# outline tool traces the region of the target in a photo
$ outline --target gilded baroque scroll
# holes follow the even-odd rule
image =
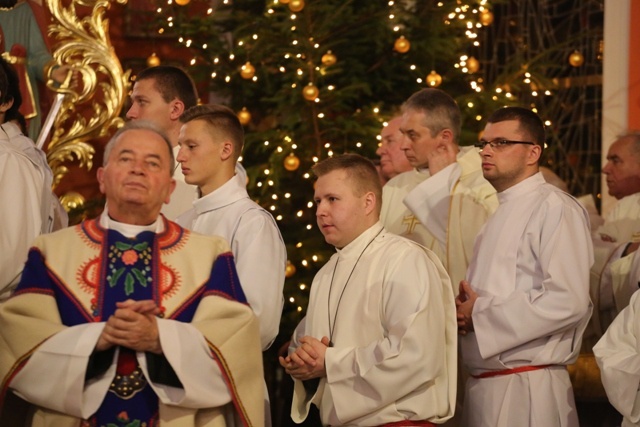
[[[53,54],[56,65],[69,65],[75,71],[79,81],[70,87],[57,87],[50,77],[51,67],[48,71],[48,87],[62,97],[62,106],[54,121],[50,141],[48,145],[47,156],[54,175],[54,188],[69,170],[64,164],[75,157],[81,167],[92,168],[94,149],[90,141],[110,134],[113,129],[121,126],[124,122],[119,116],[129,89],[129,71],[124,72],[111,44],[108,29],[108,20],[104,18],[104,14],[113,1],[123,4],[128,0],[45,0],[54,22],[49,26],[49,32],[56,41]],[[91,13],[81,19],[76,12],[76,5],[91,8]]]

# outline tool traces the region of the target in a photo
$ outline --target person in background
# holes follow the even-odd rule
[[[403,136],[400,130],[401,117],[394,117],[382,129],[380,135],[380,144],[375,153],[380,157],[380,168],[379,172],[384,184],[397,175],[404,172],[410,171],[412,167],[401,148],[401,145]]]
[[[476,235],[488,216],[498,207],[494,188],[482,176],[478,151],[473,147],[458,147],[458,140],[460,133],[460,111],[454,99],[440,89],[428,88],[414,93],[402,106],[402,121],[399,128],[404,136],[401,146],[406,157],[414,169],[396,176],[383,187],[382,222],[388,230],[414,240],[432,250],[438,255],[454,283],[463,279],[471,256]],[[453,292],[457,295],[457,284]]]
[[[68,217],[52,189],[53,175],[43,151],[37,148],[34,142],[23,134],[24,119],[19,112],[22,99],[19,91],[18,76],[11,66],[0,57],[0,216],[3,220],[3,226],[0,230],[0,301],[4,301],[19,282],[29,248],[36,236],[66,227],[68,222]]]
[[[602,335],[614,318],[629,302],[631,295],[639,288],[634,276],[628,281],[632,268],[634,255],[640,241],[640,132],[630,131],[618,137],[609,148],[607,155],[607,162],[601,170],[605,176],[609,194],[618,200],[612,209],[604,218],[601,225],[593,232],[593,241],[595,256],[595,262],[591,270],[591,294],[595,308],[589,331],[589,339],[584,342],[589,345],[585,352],[589,350]]]
[[[470,376],[467,380],[462,418],[464,427],[504,427],[516,425],[526,427],[578,427],[578,418],[571,384],[566,367],[577,359],[583,332],[589,320],[592,308],[589,297],[589,269],[593,261],[588,214],[577,200],[545,181],[538,166],[545,142],[545,128],[539,117],[530,110],[518,107],[505,107],[494,112],[488,119],[482,138],[476,146],[481,150],[483,176],[497,189],[500,206],[486,223],[478,236],[466,280],[461,281],[456,303],[462,358]]]
[[[640,336],[640,292],[636,291],[630,298],[630,302],[617,316],[593,349],[597,363],[600,369],[602,381],[609,401],[623,417],[622,427],[640,426],[640,348],[639,344]]]
[[[279,358],[281,364],[295,381],[291,415],[294,422],[301,423],[306,419],[312,404],[318,407],[323,425],[375,426],[408,425],[434,426],[452,417],[455,405],[457,344],[453,295],[449,278],[440,261],[432,252],[407,239],[386,231],[379,220],[381,188],[373,162],[355,154],[346,154],[320,161],[312,168],[317,177],[314,196],[318,226],[327,242],[336,248],[336,252],[314,277],[306,318],[297,326],[288,356]]]
[[[15,66],[19,77],[20,89],[23,102],[20,108],[21,114],[27,119],[28,127],[23,133],[34,140],[38,140],[42,124],[48,112],[49,107],[46,92],[46,70],[51,66],[51,78],[58,84],[62,84],[71,68],[66,65],[61,66],[55,65],[47,33],[48,22],[45,10],[40,2],[29,0],[0,0],[0,52],[3,58]]]
[[[174,188],[172,146],[160,128],[146,121],[135,121],[120,128],[105,147],[104,164],[97,171],[98,183],[108,202],[101,217],[38,238],[32,247],[21,281],[11,298],[0,305],[0,341],[5,345],[0,358],[0,377],[4,379],[0,391],[3,426],[156,425],[167,427],[226,426],[225,420],[232,416],[238,426],[264,426],[262,367],[258,321],[246,301],[227,242],[220,237],[202,236],[184,229],[159,214],[162,204],[167,202]],[[17,396],[29,403],[33,422],[18,419],[12,400]]]
[[[130,120],[147,120],[154,123],[167,134],[173,148],[174,159],[179,151],[178,138],[182,124],[179,119],[183,112],[197,104],[198,100],[197,90],[193,81],[186,71],[178,67],[166,65],[161,65],[143,70],[136,77],[131,96],[131,106],[125,116]],[[193,202],[197,197],[197,187],[187,184],[178,166],[173,172],[173,176],[176,181],[176,189],[173,193],[169,202],[162,207],[162,212],[169,220],[174,220],[181,214],[191,208]]]

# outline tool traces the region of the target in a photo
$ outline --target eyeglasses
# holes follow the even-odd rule
[[[488,143],[490,147],[495,150],[499,150],[503,149],[507,146],[518,144],[533,145],[537,145],[533,142],[523,141],[517,141],[498,138],[490,141],[480,140],[473,145],[478,149],[483,150]]]

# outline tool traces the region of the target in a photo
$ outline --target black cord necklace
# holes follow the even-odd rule
[[[383,227],[367,244],[358,257],[349,275],[341,292],[337,303],[332,326],[330,311],[331,293],[336,270],[339,260],[339,256],[336,262],[332,275],[331,279],[327,305],[328,309],[327,312],[328,316],[329,332],[329,347],[333,347],[333,343],[332,339],[338,313],[342,298],[352,275],[359,261],[365,252],[371,244],[378,236],[384,229]]]

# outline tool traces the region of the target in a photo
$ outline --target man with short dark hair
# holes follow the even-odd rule
[[[262,350],[267,350],[277,336],[284,302],[283,293],[287,257],[285,245],[273,216],[251,199],[246,191],[246,174],[238,162],[244,143],[244,131],[235,113],[230,109],[222,105],[211,104],[192,107],[181,116],[182,127],[179,136],[179,150],[177,158],[187,183],[197,186],[200,197],[193,202],[191,209],[178,217],[176,222],[188,229],[202,234],[220,236],[227,240],[233,253],[237,271],[249,304],[259,319]],[[267,399],[265,407],[267,411],[267,425],[270,426],[270,413]]]
[[[244,131],[235,113],[225,106],[212,104],[193,107],[185,112],[180,119],[183,124],[179,136],[179,150],[177,158],[187,183],[197,186],[200,196],[189,210],[180,216],[175,222],[200,234],[222,236],[228,241],[234,256],[238,273],[249,303],[260,320],[262,348],[267,350],[277,335],[283,306],[283,292],[286,262],[286,249],[278,228],[271,214],[252,200],[246,190],[246,176],[238,171],[243,167],[237,164],[244,144]]]
[[[323,425],[373,426],[410,425],[433,426],[452,417],[455,405],[456,363],[457,353],[453,299],[450,281],[441,263],[432,252],[407,239],[386,231],[379,221],[381,186],[373,163],[359,155],[347,154],[320,161],[312,168],[317,177],[314,197],[317,208],[317,223],[327,243],[335,246],[337,252],[314,277],[306,318],[297,326],[288,356],[279,362],[296,381],[291,416],[299,424],[307,418],[311,404],[318,406]]]
[[[471,378],[467,380],[463,413],[463,425],[470,427],[510,427],[516,425],[526,427],[578,427],[578,419],[570,381],[566,366],[577,360],[581,340],[591,312],[589,296],[589,269],[593,261],[588,214],[575,199],[544,180],[538,166],[545,140],[545,128],[539,117],[530,110],[518,107],[506,107],[493,113],[488,119],[482,138],[477,145],[481,152],[483,176],[497,189],[500,205],[478,235],[466,279],[461,282],[459,295],[456,300],[462,357]]]
[[[125,116],[131,120],[147,120],[153,122],[166,133],[173,147],[174,159],[178,154],[178,136],[182,124],[179,119],[183,112],[197,104],[198,99],[196,87],[193,81],[186,71],[179,67],[164,65],[148,68],[139,73],[136,77],[131,96],[131,106]],[[172,174],[176,182],[176,190],[172,193],[171,200],[164,205],[161,212],[169,219],[173,220],[191,207],[191,203],[197,198],[197,188],[184,182],[184,177],[177,167]]]
[[[15,394],[30,403],[33,421],[0,421],[1,425],[49,425],[61,426],[96,425],[152,425],[182,427],[226,426],[225,419],[231,416],[242,426],[264,426],[262,363],[258,321],[246,302],[227,243],[221,237],[201,236],[184,229],[160,215],[161,205],[167,201],[175,185],[171,173],[174,160],[170,143],[162,131],[147,121],[129,122],[115,134],[105,149],[104,165],[97,172],[99,185],[108,202],[101,217],[39,238],[33,244],[21,282],[10,299],[0,305],[0,341],[4,346],[0,358],[0,409],[4,418],[13,414],[7,396]]]

